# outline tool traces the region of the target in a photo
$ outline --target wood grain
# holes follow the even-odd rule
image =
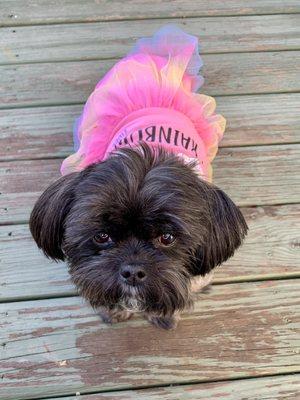
[[[217,98],[217,110],[226,117],[227,122],[226,129],[223,140],[221,142],[221,147],[245,145],[291,143],[300,141],[300,117],[298,112],[300,105],[300,94],[292,93],[288,94],[262,95],[223,97]]]
[[[267,50],[288,50],[300,48],[300,14],[290,14],[288,15],[275,15],[232,17],[223,17],[220,25],[220,17],[163,20],[144,20],[140,21],[106,22],[73,24],[29,26],[0,28],[0,64],[35,62],[46,62],[75,60],[119,58],[124,56],[141,36],[150,36],[163,25],[172,22],[188,32],[199,37],[201,53],[260,51]]]
[[[0,0],[0,70],[0,209],[0,236],[0,397],[7,400],[70,396],[64,400],[79,399],[74,394],[80,392],[83,400],[118,399],[239,399],[297,399],[300,391],[299,315],[300,257],[300,191],[299,96],[300,85],[298,68],[300,64],[299,19],[300,5],[298,0],[264,0],[244,1],[136,0],[122,1],[94,0],[57,2],[52,0]],[[141,317],[112,327],[103,326],[96,314],[82,301],[69,281],[66,264],[51,263],[37,249],[30,236],[26,222],[37,195],[58,177],[61,159],[71,151],[71,132],[73,121],[95,84],[119,57],[123,57],[138,37],[149,35],[167,22],[175,22],[191,33],[199,36],[202,47],[205,82],[203,92],[217,97],[218,108],[228,119],[227,132],[214,165],[215,181],[241,206],[250,228],[249,236],[234,257],[216,271],[215,282],[209,293],[198,294],[195,309],[184,315],[175,332],[163,332],[150,327]],[[168,387],[140,389],[160,385]],[[111,392],[83,395],[88,392],[104,392]]]
[[[300,117],[298,111],[300,100],[300,93],[290,93],[288,94],[221,97],[217,98],[218,111],[226,117],[227,121],[226,131],[223,139],[220,144],[221,147],[263,144],[274,144],[300,142]],[[75,118],[80,115],[83,105],[72,105],[70,106],[38,107],[15,110],[0,110],[0,160],[33,159],[37,158],[64,157],[72,152],[72,128]]]
[[[300,187],[299,174],[300,152],[300,145],[294,144],[295,145],[253,146],[242,148],[228,148],[220,149],[219,153],[214,162],[214,183],[221,188],[241,206],[262,205],[292,203],[296,203],[300,201]]]
[[[269,279],[300,276],[300,205],[258,207],[241,209],[249,225],[249,232],[244,244],[235,254],[236,255],[216,271],[213,283],[230,282],[235,282],[243,280],[250,280]],[[66,265],[62,263],[54,263],[45,258],[37,248],[31,237],[27,225],[10,225],[0,227],[0,302],[38,297],[58,296],[75,294],[76,292],[70,283]]]
[[[73,138],[72,129],[75,120],[81,113],[83,105],[73,105],[71,106],[37,107],[31,108],[4,110],[0,110],[0,160],[29,159],[55,157],[63,157],[71,153],[73,145],[72,142]]]
[[[300,93],[292,93],[288,94],[221,97],[217,98],[218,111],[226,117],[227,125],[224,137],[220,144],[221,147],[263,144],[274,144],[300,142],[300,116],[298,112],[300,104]],[[56,157],[63,157],[72,152],[72,128],[75,118],[80,115],[83,105],[72,105],[70,106],[39,107],[19,109],[0,110],[0,160],[30,159]]]
[[[203,0],[199,1],[187,0],[154,0],[150,2],[146,0],[131,0],[126,2],[119,0],[86,0],[83,2],[79,0],[66,1],[59,3],[53,0],[19,0],[9,1],[1,0],[0,3],[1,12],[0,17],[0,25],[18,25],[71,22],[79,22],[104,21],[128,19],[162,18],[171,17],[183,17],[226,15],[238,15],[292,13],[300,11],[299,2],[294,0],[253,0],[245,4],[243,0],[226,1],[220,0]]]
[[[300,372],[299,337],[297,330],[300,326],[300,313],[299,298],[300,280],[287,280],[214,286],[209,294],[198,294],[194,312],[184,315],[175,331],[169,332],[150,327],[146,322],[139,318],[112,326],[104,326],[89,307],[83,306],[80,298],[50,299],[0,305],[1,319],[1,358],[0,365],[2,389],[2,397],[6,399],[23,399],[36,397],[60,395],[78,392],[137,387],[141,386],[190,382],[206,382],[211,380],[228,379]]]
[[[69,104],[77,104],[85,101],[98,81],[117,60],[97,60],[95,61],[85,61],[52,63],[9,65],[0,67],[0,75],[2,79],[0,89],[0,108]],[[208,54],[203,56],[204,63],[203,74],[206,80],[201,92],[212,95],[252,94],[286,92],[295,92],[300,90],[300,82],[296,66],[300,64],[300,51],[287,51],[281,52],[239,53],[229,54]]]
[[[49,261],[38,249],[32,239],[27,225],[15,225],[11,226],[0,226],[0,302],[15,300],[43,297],[60,296],[68,294],[76,294],[74,287],[69,281],[69,277],[67,267],[64,263],[57,263]]]
[[[127,391],[107,393],[102,393],[90,395],[80,395],[62,398],[62,400],[142,400],[207,400],[209,399],[214,400],[218,399],[235,400],[239,399],[252,400],[278,400],[297,399],[300,391],[300,385],[299,374],[294,375],[270,377],[251,379],[240,379],[236,381],[231,381],[211,383],[207,383],[169,387]]]
[[[282,145],[250,147],[221,148],[214,162],[214,182],[229,194],[239,206],[268,205],[290,203],[296,203],[300,201],[300,184],[299,179],[300,147],[300,144]],[[28,221],[29,214],[39,194],[51,183],[59,177],[60,159],[49,160],[16,161],[0,163],[1,192],[0,199],[0,224],[20,223]]]

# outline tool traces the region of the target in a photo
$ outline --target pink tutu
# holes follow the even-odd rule
[[[143,141],[154,147],[162,147],[171,152],[181,155],[186,159],[198,159],[199,171],[204,179],[211,180],[211,162],[215,156],[225,128],[225,118],[215,114],[215,100],[211,97],[195,93],[204,81],[198,74],[202,64],[198,51],[198,41],[196,37],[187,34],[175,26],[169,25],[159,30],[153,37],[139,40],[133,50],[110,70],[98,84],[86,102],[82,115],[77,121],[74,133],[75,153],[64,160],[61,170],[63,175],[80,170],[93,163],[104,160],[118,147],[129,146],[134,147]]]

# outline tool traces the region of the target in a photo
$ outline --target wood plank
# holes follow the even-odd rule
[[[4,110],[0,110],[0,160],[29,159],[55,157],[63,157],[71,153],[73,145],[72,127],[75,120],[81,113],[83,105],[73,105],[71,106],[37,107],[31,108]]]
[[[228,148],[220,149],[219,155],[214,162],[214,183],[221,188],[241,206],[264,205],[291,203],[297,203],[300,199],[299,165],[300,161],[300,145],[295,144],[293,145],[281,145],[238,148]]]
[[[300,221],[299,217],[300,213],[300,204],[288,205],[241,208],[249,227],[249,231],[246,239],[242,247],[237,251],[233,257],[217,270],[214,282],[237,281],[243,279],[260,279],[269,277],[300,276]]]
[[[14,225],[10,226],[0,226],[0,302],[14,300],[27,299],[39,297],[43,297],[60,296],[68,294],[77,294],[73,286],[69,281],[69,277],[67,267],[64,263],[59,263],[51,262],[45,258],[35,245],[32,239],[27,225]]]
[[[295,375],[279,376],[262,378],[248,379],[241,379],[234,381],[219,382],[167,387],[162,387],[150,389],[104,393],[67,397],[63,397],[62,400],[150,400],[199,400],[218,399],[235,400],[239,399],[256,400],[258,399],[263,400],[297,399],[300,392],[300,384],[299,375]]]
[[[106,22],[74,24],[48,25],[0,28],[0,64],[35,62],[50,62],[57,61],[117,58],[124,56],[141,36],[150,36],[163,25],[172,22],[192,34],[198,36],[202,53],[259,51],[266,50],[291,50],[300,48],[300,14],[295,14],[283,15],[246,16],[238,17],[222,17],[222,24],[219,17],[163,20],[144,20],[140,21]]]
[[[114,64],[117,60],[92,61],[27,64],[0,67],[1,84],[0,89],[0,108],[49,105],[72,104],[77,104],[85,101],[103,74]],[[203,56],[204,62],[203,74],[206,80],[202,92],[213,96],[222,95],[271,93],[284,92],[295,92],[300,90],[300,83],[296,66],[300,64],[300,51],[287,51],[282,52],[239,53],[231,54],[208,54]]]
[[[217,97],[218,111],[226,117],[227,121],[226,132],[220,146],[222,147],[248,145],[265,144],[295,143],[300,142],[300,117],[298,111],[300,104],[300,93],[291,93],[289,94]],[[83,105],[78,105],[65,106],[43,107],[5,110],[0,110],[0,160],[30,159],[56,157],[63,157],[72,152],[72,128],[75,118],[80,115]]]
[[[73,22],[109,21],[114,20],[177,17],[181,18],[198,16],[270,14],[287,13],[294,13],[300,11],[299,2],[295,0],[253,0],[249,3],[245,4],[243,0],[226,1],[220,0],[201,0],[199,3],[192,0],[174,0],[171,2],[167,0],[155,0],[150,2],[145,0],[129,1],[125,2],[120,0],[108,1],[110,0],[86,0],[83,2],[79,0],[74,0],[70,2],[66,1],[60,4],[53,0],[19,0],[9,1],[1,0],[0,7],[2,11],[0,17],[0,25],[4,26],[52,23]]]
[[[299,264],[300,256],[300,218],[300,205],[294,205],[258,207],[241,209],[249,225],[249,233],[242,248],[237,251],[234,257],[216,271],[213,283],[230,282],[246,280],[300,276]],[[77,293],[70,283],[66,265],[62,263],[51,262],[42,255],[33,242],[27,225],[10,225],[0,227],[0,302],[6,301],[71,294]]]
[[[78,392],[138,387],[143,386],[190,382],[202,382],[300,372],[299,336],[297,330],[300,326],[300,311],[299,298],[300,280],[287,280],[214,286],[209,294],[198,294],[194,312],[184,315],[176,330],[172,332],[162,331],[152,327],[139,318],[110,327],[102,324],[97,316],[89,307],[82,305],[81,298],[49,299],[31,302],[19,302],[0,305],[1,315],[1,359],[0,363],[2,390],[2,397],[6,399],[19,399],[60,395]]]
[[[289,94],[262,95],[223,97],[217,98],[217,110],[226,117],[227,123],[225,135],[221,143],[221,147],[245,145],[291,143],[300,141],[300,117],[298,111],[300,107],[300,94],[291,93]]]
[[[300,184],[298,175],[300,159],[300,144],[282,145],[250,147],[224,148],[220,149],[219,153],[214,162],[214,182],[229,194],[239,206],[272,205],[288,203],[296,203],[300,201]],[[16,161],[0,163],[0,175],[2,185],[0,199],[0,223],[5,224],[26,222],[33,205],[39,195],[48,185],[59,177],[60,159],[49,160]]]

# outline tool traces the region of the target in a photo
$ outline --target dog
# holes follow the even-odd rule
[[[241,211],[223,191],[198,177],[193,164],[186,164],[177,156],[161,150],[155,153],[150,147],[144,144],[137,148],[123,148],[112,154],[107,160],[92,165],[81,171],[66,175],[50,186],[37,201],[30,218],[30,228],[35,241],[47,256],[55,260],[67,260],[72,280],[83,295],[94,308],[100,309],[105,322],[114,322],[129,318],[134,311],[144,312],[150,321],[157,326],[168,329],[174,328],[176,324],[176,313],[192,306],[192,294],[191,287],[197,277],[206,277],[215,267],[228,259],[241,244],[246,234],[247,226]]]
[[[105,322],[111,323],[128,319],[135,312],[143,313],[153,325],[166,329],[175,328],[180,312],[193,306],[193,292],[208,284],[211,279],[214,268],[227,260],[241,244],[247,232],[247,225],[241,211],[223,191],[210,183],[211,171],[210,165],[225,127],[224,119],[214,113],[215,104],[212,98],[194,93],[202,81],[196,74],[201,65],[197,49],[197,39],[177,29],[169,27],[158,32],[153,40],[147,39],[140,41],[134,52],[116,65],[97,86],[87,102],[75,132],[75,153],[63,163],[62,172],[64,176],[50,186],[40,197],[34,207],[30,219],[30,228],[33,237],[46,256],[54,260],[66,260],[72,280],[80,293],[98,311]]]

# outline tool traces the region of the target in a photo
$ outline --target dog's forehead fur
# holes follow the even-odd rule
[[[90,167],[88,175],[85,171],[75,193],[76,200],[71,211],[69,221],[85,220],[92,225],[96,225],[103,230],[109,230],[116,235],[133,234],[144,237],[154,237],[164,232],[179,233],[183,232],[187,233],[187,224],[190,223],[192,213],[196,212],[199,219],[199,196],[194,189],[197,183],[197,176],[191,173],[191,167],[187,166],[177,157],[166,157],[164,153],[154,155],[150,153],[145,156],[127,148],[102,163]]]

